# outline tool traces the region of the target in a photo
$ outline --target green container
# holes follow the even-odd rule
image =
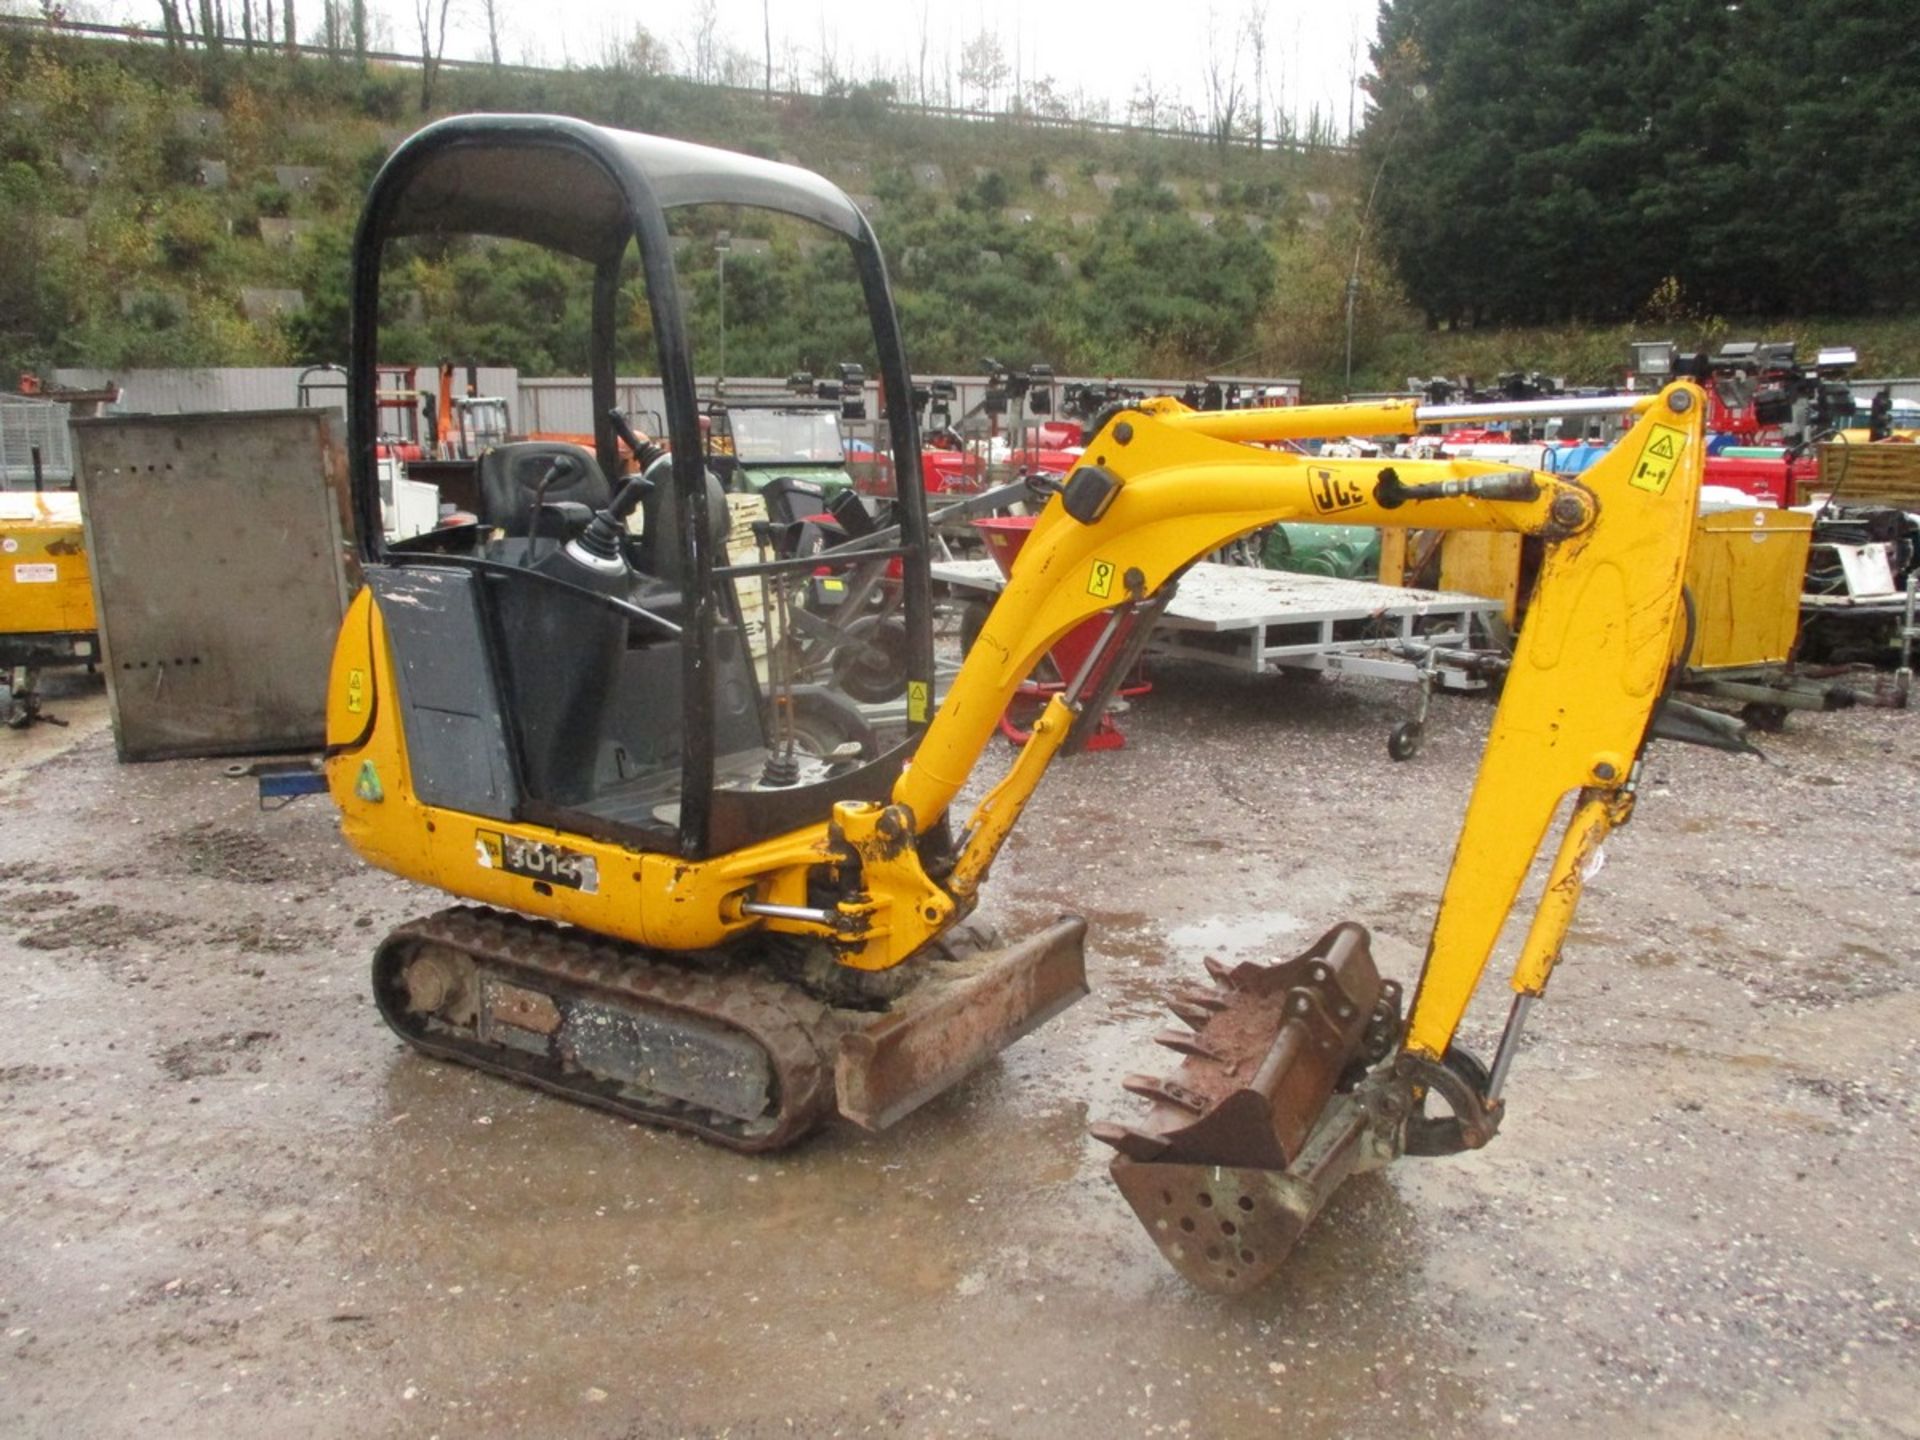
[[[1373,527],[1295,523],[1284,523],[1274,526],[1263,549],[1262,563],[1268,569],[1345,579],[1374,578],[1378,573],[1380,554],[1380,531]]]

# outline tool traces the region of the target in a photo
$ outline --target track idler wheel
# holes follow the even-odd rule
[[[1359,1087],[1370,1067],[1392,1052],[1400,1032],[1400,986],[1378,976],[1365,928],[1350,922],[1335,927],[1298,958],[1274,964],[1206,962],[1214,985],[1182,987],[1169,1004],[1188,1029],[1163,1031],[1157,1042],[1185,1057],[1173,1077],[1128,1076],[1123,1087],[1153,1103],[1139,1126],[1098,1123],[1091,1132],[1118,1152],[1109,1172],[1162,1252],[1181,1274],[1200,1288],[1232,1294],[1253,1289],[1276,1272],[1299,1236],[1345,1176],[1391,1157],[1400,1130],[1399,1087]]]

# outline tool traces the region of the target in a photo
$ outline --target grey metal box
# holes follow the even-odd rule
[[[342,534],[344,455],[323,410],[110,417],[75,421],[76,467],[118,755],[124,760],[313,749],[323,744],[326,689],[332,649],[349,593]]]

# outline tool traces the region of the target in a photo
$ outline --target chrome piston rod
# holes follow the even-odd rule
[[[1422,424],[1471,419],[1514,419],[1598,416],[1634,413],[1651,407],[1658,396],[1648,393],[1517,401],[1474,402],[1439,405],[1422,405],[1415,408],[1415,420]]]

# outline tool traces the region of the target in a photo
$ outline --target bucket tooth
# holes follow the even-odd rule
[[[1177,981],[1169,987],[1169,999],[1215,1014],[1226,1008],[1230,998],[1217,987],[1194,981]]]
[[[1196,1029],[1203,1029],[1209,1021],[1227,1007],[1227,998],[1213,990],[1177,985],[1167,996],[1167,1009]]]
[[[1119,1151],[1110,1172],[1164,1254],[1191,1282],[1209,1289],[1240,1292],[1267,1279],[1336,1186],[1368,1155],[1369,1111],[1355,1096],[1340,1089],[1382,1054],[1382,1006],[1391,1010],[1390,1029],[1398,1039],[1398,989],[1382,981],[1372,960],[1366,929],[1350,922],[1335,927],[1292,961],[1227,965],[1209,956],[1205,965],[1220,989],[1175,988],[1171,1009],[1195,1031],[1164,1030],[1154,1040],[1184,1057],[1171,1077],[1127,1075],[1122,1088],[1153,1103],[1144,1119],[1134,1126],[1097,1125],[1094,1136]]]
[[[1167,1005],[1172,1014],[1196,1031],[1202,1030],[1216,1010],[1194,1003],[1182,996],[1176,995],[1168,998]]]
[[[1171,1105],[1197,1115],[1204,1113],[1207,1107],[1206,1097],[1178,1083],[1161,1077],[1139,1074],[1129,1074],[1121,1080],[1122,1088],[1132,1094]]]
[[[1227,1057],[1207,1045],[1201,1037],[1191,1032],[1174,1029],[1165,1029],[1155,1034],[1154,1043],[1181,1054],[1218,1063],[1225,1063]]]

